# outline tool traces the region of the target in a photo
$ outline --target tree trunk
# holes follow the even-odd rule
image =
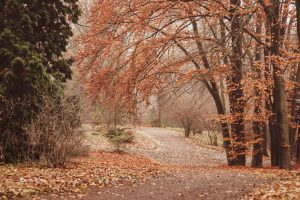
[[[228,124],[224,122],[220,122],[221,127],[222,131],[223,141],[223,145],[224,149],[225,149],[228,166],[232,166],[233,164],[232,160],[233,156],[232,155],[232,151],[230,135],[229,128]],[[214,92],[216,93],[211,93],[215,103],[217,109],[217,113],[220,115],[224,115],[225,113],[225,109],[223,106],[221,98],[219,94],[220,93]]]
[[[213,137],[211,133],[210,132],[209,130],[208,132],[208,136],[210,141],[210,145],[213,145],[213,138],[211,137]]]
[[[185,135],[185,137],[189,137],[190,135],[192,123],[188,120],[187,121],[187,122],[184,127]]]
[[[293,134],[298,135],[297,138],[297,145],[296,162],[299,163],[300,163],[300,136],[299,132],[300,120],[300,104],[299,106],[300,96],[299,92],[300,88],[300,64],[298,64],[298,66],[296,78],[296,87],[293,104],[295,110],[294,117],[295,120],[298,126],[298,127]],[[300,48],[300,0],[296,0],[296,7],[297,25],[297,33],[299,45]],[[298,112],[295,111],[298,110]],[[297,99],[298,101],[296,101]],[[296,105],[297,104],[299,105]],[[299,109],[296,109],[297,108]],[[298,134],[297,133],[298,131]]]
[[[278,125],[279,135],[280,142],[279,163],[280,168],[289,169],[291,168],[290,146],[289,139],[289,132],[287,114],[286,100],[284,82],[283,78],[278,76],[279,75],[275,75],[275,86],[274,103],[276,107],[276,116]],[[277,73],[276,69],[274,73]]]
[[[279,143],[280,147],[279,154],[279,164],[280,168],[289,169],[291,168],[290,145],[289,138],[289,129],[288,124],[286,99],[285,86],[283,75],[283,72],[275,61],[272,61],[274,82],[274,104],[276,117],[279,136]],[[280,3],[278,0],[274,0],[272,8],[271,22],[271,56],[280,56],[281,33],[280,32],[281,28],[280,23]]]
[[[271,141],[271,165],[274,166],[279,166],[279,151],[280,147],[279,140],[279,130],[277,128],[276,121],[275,117],[271,117],[269,124],[270,135]]]
[[[255,120],[254,118],[253,125],[254,140],[253,147],[253,153],[251,166],[254,167],[262,167],[263,159],[263,147],[262,143],[264,138],[263,137],[263,132],[262,128],[263,124],[260,120],[261,111],[261,107],[263,102],[262,99],[262,95],[259,88],[255,84],[254,89],[255,101],[254,110]],[[257,44],[255,50],[255,61],[258,62],[262,60],[261,44]],[[262,30],[262,25],[261,18],[257,16],[256,32],[257,34],[261,34]],[[252,67],[253,68],[252,70],[256,72],[256,75],[257,79],[261,80],[262,78],[262,71],[257,67],[256,67],[254,63]]]
[[[158,122],[157,126],[160,127],[162,127],[162,91],[160,91],[157,96],[157,100],[158,116]]]
[[[263,123],[262,127],[263,141],[263,156],[265,156],[269,157],[268,150],[268,140],[267,133],[268,135],[267,127],[266,123]]]
[[[226,113],[226,103],[225,90],[225,86],[223,78],[221,78],[220,83],[220,93],[222,101],[222,104],[224,109],[225,115]]]
[[[223,147],[225,147],[228,164],[230,166],[234,165],[233,164],[233,159],[231,142],[230,133],[230,127],[228,123],[222,122],[221,121],[221,126],[223,138]],[[214,98],[214,99],[216,103],[217,110],[219,115],[225,115],[227,114],[226,107],[226,100],[225,95],[222,90],[224,85],[221,82],[221,98],[219,95],[219,100],[216,99],[218,98]],[[220,31],[222,44],[224,49],[226,49],[226,30],[225,26],[220,19]],[[226,53],[228,52],[224,52],[223,57],[224,64],[228,64],[229,62],[229,60],[227,55]],[[226,77],[227,79],[229,78],[227,77]]]
[[[241,4],[241,0],[230,0],[231,6],[230,12],[232,20],[231,25],[232,57],[231,55],[232,72],[231,81],[229,86],[230,90],[229,94],[230,108],[230,112],[234,119],[231,125],[232,137],[232,143],[235,155],[235,157],[233,160],[233,165],[241,166],[245,166],[246,162],[246,148],[245,144],[244,121],[244,109],[245,103],[243,91],[242,86],[242,80],[243,76],[242,67],[243,47],[242,43],[243,39],[242,34],[242,19],[238,9],[237,9]]]
[[[218,87],[215,80],[212,78],[209,80],[204,82],[208,90],[212,96],[214,100],[217,109],[217,113],[220,115],[225,115],[226,111],[221,98],[220,95]],[[233,165],[232,158],[232,149],[230,135],[230,130],[228,124],[224,122],[220,122],[222,130],[223,140],[223,145],[225,149],[227,160],[229,166]],[[200,39],[198,31],[197,23],[193,17],[190,17],[193,27],[196,43],[203,62],[204,66],[206,69],[210,69],[210,67],[209,62]],[[194,63],[197,69],[201,69],[200,68],[197,63]]]
[[[296,85],[296,89],[293,97],[292,108],[292,115],[295,123],[297,127],[293,129],[292,135],[293,139],[297,137],[297,139],[295,143],[296,149],[297,147],[296,158],[296,162],[300,164],[300,135],[299,131],[300,123],[300,65],[299,63],[298,67],[296,79],[297,84]],[[299,22],[300,24],[300,20],[299,18]],[[300,8],[300,5],[299,6]],[[300,16],[299,17],[300,19]],[[300,32],[300,29],[299,30]]]
[[[182,125],[184,129],[184,131],[185,137],[189,137],[190,136],[191,128],[193,124],[193,120],[189,118],[189,117],[184,114],[185,115],[180,116],[180,118]]]
[[[270,43],[271,43],[269,51],[270,53],[270,61],[273,68],[273,76],[274,84],[273,97],[274,99],[272,107],[274,108],[274,112],[276,120],[276,125],[275,134],[278,130],[278,137],[271,132],[271,141],[275,144],[271,144],[271,151],[275,151],[278,149],[275,149],[279,143],[279,155],[276,155],[276,157],[272,158],[275,152],[272,152],[271,155],[272,165],[277,164],[274,159],[278,156],[279,158],[279,164],[280,168],[289,169],[291,168],[290,146],[289,137],[289,131],[287,113],[287,108],[284,77],[283,79],[284,71],[280,67],[278,62],[274,58],[282,56],[280,51],[280,47],[282,47],[282,41],[284,36],[285,28],[284,24],[280,24],[285,22],[285,15],[281,20],[281,12],[284,7],[280,0],[272,0],[268,5],[264,3],[264,1],[260,0],[259,2],[262,6],[266,15],[271,37]],[[274,141],[278,138],[279,142]]]
[[[296,77],[295,78],[291,78],[295,83],[295,87],[291,96],[291,118],[292,126],[289,127],[289,135],[291,150],[291,157],[293,157],[295,155],[295,157],[299,157],[295,154],[296,150],[296,144],[298,139],[296,138],[297,132],[297,128],[299,125],[300,107],[300,103],[298,102],[300,98],[300,91],[299,93],[300,87],[300,63],[298,63],[297,67],[296,74],[291,75]]]
[[[296,10],[297,24],[297,33],[299,44],[300,46],[300,22],[299,24],[300,20],[300,0],[295,0],[296,2]]]
[[[279,166],[279,134],[276,125],[276,119],[273,115],[269,117],[267,126],[269,126],[270,143],[271,155],[271,165],[274,166]],[[266,97],[265,104],[266,110],[270,112],[271,113],[275,113],[274,104],[272,100],[273,92],[274,94],[274,89],[270,88],[266,88],[266,93],[268,96]],[[265,78],[266,82],[270,81],[274,81],[271,73],[271,66],[266,66],[265,69]],[[271,54],[270,46],[265,46],[264,51],[264,55],[265,63],[268,63],[268,59],[267,59]],[[269,35],[271,31],[270,30],[271,22],[267,21],[266,28],[266,34]],[[267,38],[265,42],[266,43],[271,43],[270,39]]]
[[[253,153],[251,166],[254,167],[262,167],[263,157],[263,149],[262,140],[263,142],[262,133],[262,123],[254,120],[253,125],[254,140],[253,147]],[[260,114],[261,110],[259,105],[256,105],[254,111],[255,114]]]

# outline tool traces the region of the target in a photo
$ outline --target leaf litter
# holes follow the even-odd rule
[[[133,184],[151,177],[155,177],[163,175],[166,173],[163,166],[158,164],[143,156],[123,153],[92,152],[89,156],[75,159],[64,167],[60,168],[50,168],[35,164],[29,165],[4,165],[0,166],[0,198],[5,199],[17,197],[28,198],[38,195],[51,193],[56,195],[75,194],[78,196],[83,195],[86,190],[91,187],[98,187],[122,185],[129,184]]]

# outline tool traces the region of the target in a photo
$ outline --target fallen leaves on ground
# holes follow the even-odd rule
[[[223,173],[228,172],[234,172],[236,178],[231,180],[234,181],[241,176],[255,176],[258,181],[255,185],[255,189],[248,194],[241,197],[241,199],[250,200],[268,200],[281,199],[296,200],[300,199],[300,169],[289,171],[270,167],[264,168],[238,167],[219,166],[215,167],[206,167],[198,166],[200,167],[193,166],[175,165],[171,168],[174,172],[175,170],[182,171],[188,170],[191,171],[206,171],[208,176],[211,176],[212,180],[216,181],[213,175],[219,172]]]
[[[45,194],[52,193],[56,194],[75,193],[81,194],[86,189],[92,186],[107,186],[127,184],[132,184],[140,180],[146,179],[150,177],[162,175],[164,174],[163,169],[160,165],[155,163],[143,156],[128,154],[97,152],[93,152],[87,157],[76,159],[63,168],[49,168],[36,165],[29,166],[27,165],[6,165],[0,166],[0,197],[4,199],[15,197],[28,197],[39,194]]]
[[[273,169],[262,169],[255,171],[257,175],[261,174],[267,177],[268,176],[270,181],[267,183],[258,187],[256,187],[254,191],[244,197],[244,199],[262,200],[285,199],[290,199],[288,200],[296,199],[294,200],[300,199],[300,172],[298,171],[292,171]]]
[[[137,128],[136,133],[141,133],[133,135],[135,136],[134,142],[130,143],[127,144],[126,147],[131,150],[134,151],[138,152],[142,150],[147,150],[154,151],[158,148],[156,144],[151,140],[142,135],[140,130],[138,130]]]

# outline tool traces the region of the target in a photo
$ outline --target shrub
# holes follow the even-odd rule
[[[132,132],[128,131],[125,130],[127,129],[119,129],[115,128],[117,129],[108,129],[108,130],[105,135],[109,140],[110,142],[114,144],[118,151],[120,148],[123,144],[127,143],[132,142],[134,138]]]
[[[72,73],[70,67],[73,60],[63,55],[67,48],[68,40],[72,35],[72,23],[76,23],[80,14],[78,0],[32,1],[28,2],[15,0],[11,1],[5,0],[0,2],[0,106],[0,159],[6,162],[15,162],[24,161],[29,148],[27,135],[24,130],[24,126],[37,118],[36,114],[40,112],[40,107],[43,103],[44,89],[48,90],[51,86],[51,95],[61,94],[63,89],[62,83],[71,78]],[[44,5],[47,1],[47,6]]]
[[[87,148],[84,144],[84,137],[77,129],[80,123],[79,118],[79,100],[77,96],[72,96],[65,99],[50,98],[46,100],[43,107],[34,120],[25,127],[26,133],[27,134],[30,148],[28,154],[28,160],[40,159],[45,160],[49,166],[57,167],[65,164],[70,158],[84,154],[87,150]]]
[[[161,127],[161,123],[159,119],[154,119],[150,122],[150,126],[153,127]]]

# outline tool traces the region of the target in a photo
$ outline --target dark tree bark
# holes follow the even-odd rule
[[[243,77],[242,65],[243,49],[243,37],[242,18],[237,8],[242,5],[240,0],[230,0],[231,6],[230,12],[231,18],[231,31],[232,51],[231,60],[232,70],[231,81],[229,85],[230,91],[229,90],[230,111],[234,118],[233,122],[231,123],[232,139],[232,145],[234,150],[235,156],[233,160],[233,165],[242,166],[246,165],[246,148],[245,144],[244,121],[244,109],[245,103],[243,91],[241,82]]]
[[[210,80],[204,81],[204,83],[209,92],[212,96],[217,109],[217,113],[220,115],[225,115],[226,113],[223,103],[216,81],[212,78],[208,79]],[[223,138],[223,146],[225,149],[227,160],[228,165],[231,166],[233,165],[232,154],[232,149],[230,135],[230,131],[229,126],[228,124],[224,122],[220,122]],[[195,36],[195,41],[197,45],[198,50],[205,68],[210,69],[211,67],[208,60],[206,53],[203,47],[202,42],[199,35],[197,23],[193,17],[190,17],[191,22],[193,27],[193,31]],[[192,60],[192,61],[197,69],[201,69],[198,63],[194,60]],[[185,50],[182,51],[185,52]]]
[[[269,127],[270,140],[271,158],[271,165],[274,166],[279,166],[279,135],[276,123],[276,119],[274,115],[271,115],[268,120],[268,124],[265,125]],[[265,102],[265,108],[271,113],[275,113],[274,104],[272,98],[274,93],[274,89],[269,87],[267,87],[266,92],[267,96]],[[273,81],[273,79],[271,71],[271,66],[266,66],[265,69],[265,79],[268,83],[268,81]],[[265,63],[269,62],[267,58],[271,55],[271,50],[270,46],[266,45],[265,47],[264,45],[264,59]],[[268,19],[266,22],[266,34],[270,36],[270,23],[271,23]],[[271,41],[268,37],[265,42],[266,44],[271,43]]]
[[[287,108],[285,88],[285,82],[283,76],[283,72],[277,62],[271,59],[271,63],[273,68],[274,90],[273,97],[274,97],[273,108],[275,108],[276,122],[276,127],[278,131],[279,145],[279,168],[290,169],[291,167],[290,147],[289,136],[289,131],[287,113]],[[283,32],[281,25],[280,9],[282,9],[282,3],[278,0],[272,0],[270,5],[266,5],[263,0],[259,0],[263,8],[270,26],[271,39],[270,54],[272,57],[281,56],[280,49],[282,45]]]
[[[193,124],[193,120],[188,116],[182,115],[181,117],[180,115],[181,122],[184,129],[185,137],[189,137],[191,132],[191,128]]]
[[[292,110],[293,108],[295,112],[291,114],[294,114],[295,123],[296,122],[298,126],[300,125],[300,103],[298,102],[300,98],[300,64],[298,64],[298,66],[296,78],[296,88],[294,96],[294,102],[293,100]],[[296,8],[297,26],[297,33],[299,44],[299,48],[300,46],[300,0],[296,0]],[[299,127],[296,130],[294,130],[294,134],[297,135],[297,131],[298,131],[297,144],[296,142],[297,147],[296,158],[297,163],[300,163],[300,138]],[[299,105],[296,105],[297,104]],[[296,109],[297,108],[299,109]]]
[[[296,78],[296,89],[293,97],[292,108],[292,114],[294,122],[297,126],[297,128],[294,128],[292,133],[292,137],[295,138],[297,135],[296,143],[295,141],[296,151],[296,162],[300,164],[300,133],[299,129],[300,125],[300,64],[298,64],[298,66]],[[299,25],[300,23],[300,5],[298,5],[297,9],[299,10]],[[300,32],[300,25],[298,31]],[[299,39],[299,44],[300,42],[300,38]],[[300,33],[298,33],[298,37],[299,35]],[[298,3],[299,4],[300,4],[300,2]]]
[[[284,88],[284,81],[282,77],[278,77],[278,75],[276,75],[275,82],[276,91],[274,95],[275,96],[274,103],[276,107],[276,116],[278,125],[280,144],[279,160],[279,164],[280,168],[289,169],[291,168],[290,146],[289,139],[289,132],[287,114],[286,98]],[[277,73],[277,70],[275,70],[275,73]]]
[[[262,167],[263,159],[263,139],[264,141],[263,132],[263,124],[259,119],[259,115],[260,115],[262,111],[261,107],[263,103],[262,99],[262,95],[256,85],[254,89],[255,101],[254,112],[255,116],[256,116],[254,121],[253,122],[253,127],[252,127],[254,135],[253,152],[251,167]],[[255,61],[258,62],[262,60],[262,56],[261,45],[257,43],[255,50]],[[260,17],[257,17],[256,31],[257,35],[262,33],[262,22]],[[262,79],[262,71],[254,65],[252,70],[256,72],[257,79]]]
[[[268,133],[267,128],[267,124],[265,123],[264,122],[262,126],[263,142],[263,155],[269,157],[268,150],[268,136],[267,138]]]
[[[299,24],[300,20],[300,0],[295,0],[296,4],[296,10],[297,24],[297,33],[299,44],[300,46],[300,22]]]
[[[225,149],[227,160],[228,166],[230,166],[234,165],[232,157],[232,149],[231,144],[230,133],[228,124],[224,122],[220,122],[221,127],[222,131],[223,141],[223,146]],[[223,106],[221,98],[219,94],[220,93],[212,93],[212,96],[214,100],[217,109],[217,113],[220,115],[225,115],[225,109]]]
[[[280,146],[279,157],[279,164],[280,168],[289,169],[291,168],[290,145],[289,140],[289,133],[287,113],[286,97],[285,88],[285,84],[284,79],[282,75],[283,73],[277,63],[273,62],[274,84],[275,89],[274,92],[274,105],[276,109],[276,117],[279,133],[279,142]],[[271,28],[271,55],[278,56],[280,55],[280,42],[281,44],[280,24],[279,20],[280,14],[280,4],[279,0],[275,0],[273,4],[273,12],[272,19],[273,17]]]
[[[221,125],[221,127],[223,135],[223,145],[226,151],[227,158],[228,162],[228,165],[231,166],[233,165],[232,154],[232,150],[230,134],[230,127],[228,123],[222,122]],[[219,102],[219,110],[217,106],[218,114],[225,115],[226,115],[226,110],[225,95],[223,91],[222,92],[223,86],[222,82],[221,85],[221,95],[218,102]],[[226,31],[225,26],[220,19],[220,28],[221,40],[223,48],[226,49]],[[224,64],[229,64],[229,59],[226,52],[223,53],[223,58]],[[227,82],[229,78],[227,76],[226,78]],[[223,109],[220,108],[223,107]]]
[[[293,157],[297,159],[298,156],[296,151],[297,147],[298,138],[296,138],[298,134],[297,134],[300,121],[299,122],[300,110],[300,102],[298,102],[300,98],[300,64],[299,62],[297,66],[295,66],[296,73],[291,75],[291,81],[295,82],[295,86],[290,97],[291,111],[291,120],[292,124],[289,128],[289,137],[291,149],[291,156],[293,159]]]
[[[272,116],[269,123],[269,127],[271,140],[271,165],[274,166],[279,166],[279,152],[280,148],[279,137],[279,131],[277,127],[276,120],[277,119],[273,116]]]

